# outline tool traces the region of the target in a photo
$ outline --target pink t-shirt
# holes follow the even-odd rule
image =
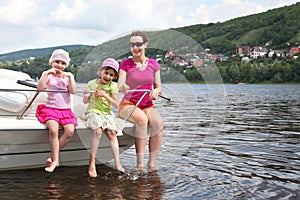
[[[148,63],[145,69],[145,70],[142,71],[136,67],[136,65],[134,62],[133,58],[129,58],[121,62],[120,69],[124,70],[127,74],[126,80],[126,84],[128,85],[130,90],[143,90],[147,89],[148,90],[152,90],[153,88],[154,81],[155,77],[155,73],[160,70],[160,66],[158,62],[154,59],[148,58]],[[137,103],[143,94],[143,92],[131,92],[124,95],[123,99],[131,102],[135,104]],[[154,104],[153,103],[149,96],[150,94],[151,93],[147,93],[147,94],[143,99],[140,104],[140,106],[145,107],[149,107]]]
[[[71,108],[71,102],[70,93],[66,92],[48,92],[48,96],[46,104],[47,107],[50,107],[60,109],[66,109]],[[46,86],[48,90],[68,90],[69,81],[69,77],[65,77],[61,78],[56,77],[52,74],[49,74],[47,78],[46,85]]]

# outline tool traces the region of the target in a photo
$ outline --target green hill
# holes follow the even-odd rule
[[[44,48],[32,49],[22,50],[14,52],[3,54],[0,55],[0,62],[11,61],[11,62],[15,61],[32,57],[39,58],[44,57],[50,55],[53,51],[54,50],[58,48],[62,48],[68,51],[74,50],[74,49],[90,47],[92,46],[84,45],[67,45],[65,46],[60,46]]]
[[[253,46],[258,45],[263,47],[266,43],[270,44],[269,48],[274,49],[287,49],[291,46],[300,46],[300,19],[299,15],[300,11],[300,4],[299,2],[293,5],[270,10],[266,12],[237,18],[221,23],[217,23],[201,24],[177,28],[173,29],[189,36],[201,44],[203,47],[211,49],[212,53],[216,53],[235,54],[235,47],[244,45]]]

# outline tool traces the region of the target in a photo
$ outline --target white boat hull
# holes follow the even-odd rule
[[[5,127],[1,126],[0,133],[0,171],[8,170],[43,167],[46,166],[46,159],[50,156],[49,136],[47,128],[35,120],[31,119],[22,119],[18,120],[13,117],[0,117],[0,123],[1,125],[5,124]],[[89,161],[89,156],[90,144],[93,132],[91,129],[86,128],[82,121],[79,124],[75,131],[74,135],[70,141],[60,153],[60,165],[65,166],[88,165]],[[98,163],[105,163],[113,159],[109,141],[104,133],[103,133],[97,154],[97,159]],[[118,136],[120,149],[120,153],[131,147],[134,143],[133,137],[126,134]],[[125,127],[123,131],[131,134],[134,128],[132,127]],[[22,127],[16,128],[18,126],[16,122],[22,125]]]

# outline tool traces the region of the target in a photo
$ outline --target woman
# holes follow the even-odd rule
[[[155,107],[152,100],[156,100],[162,91],[160,73],[160,66],[155,59],[147,58],[145,55],[145,51],[149,42],[146,33],[139,31],[134,31],[130,36],[129,42],[133,58],[129,58],[121,62],[120,68],[118,84],[120,92],[124,93],[124,96],[119,105],[119,116],[125,118],[134,109],[128,120],[135,124],[136,127],[135,132],[135,142],[137,161],[137,170],[144,170],[144,154],[147,141],[147,127],[150,126],[151,130],[149,141],[149,156],[148,167],[152,170],[156,170],[156,161],[161,145],[163,133],[163,121],[159,113]],[[131,90],[147,90],[151,91],[142,99],[135,110],[134,108],[138,101],[143,96],[143,92],[128,92],[129,88]]]

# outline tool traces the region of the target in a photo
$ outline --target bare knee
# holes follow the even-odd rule
[[[116,137],[116,131],[110,130],[106,130],[106,134],[109,139],[111,139],[115,137]]]
[[[101,128],[97,128],[99,129],[94,130],[94,135],[98,137],[99,138],[101,138],[102,134],[102,132],[103,132]]]
[[[161,134],[163,131],[164,127],[163,120],[161,118],[157,118],[157,119],[152,120],[150,124],[151,130],[152,130],[151,132],[151,136],[158,135],[156,134]]]
[[[56,128],[50,127],[48,128],[50,137],[54,138],[57,137],[58,137],[58,129]]]
[[[138,126],[145,127],[148,125],[148,119],[145,115],[144,117],[141,117],[137,119],[135,124]]]
[[[64,134],[69,138],[71,138],[74,134],[74,127],[64,127]]]

